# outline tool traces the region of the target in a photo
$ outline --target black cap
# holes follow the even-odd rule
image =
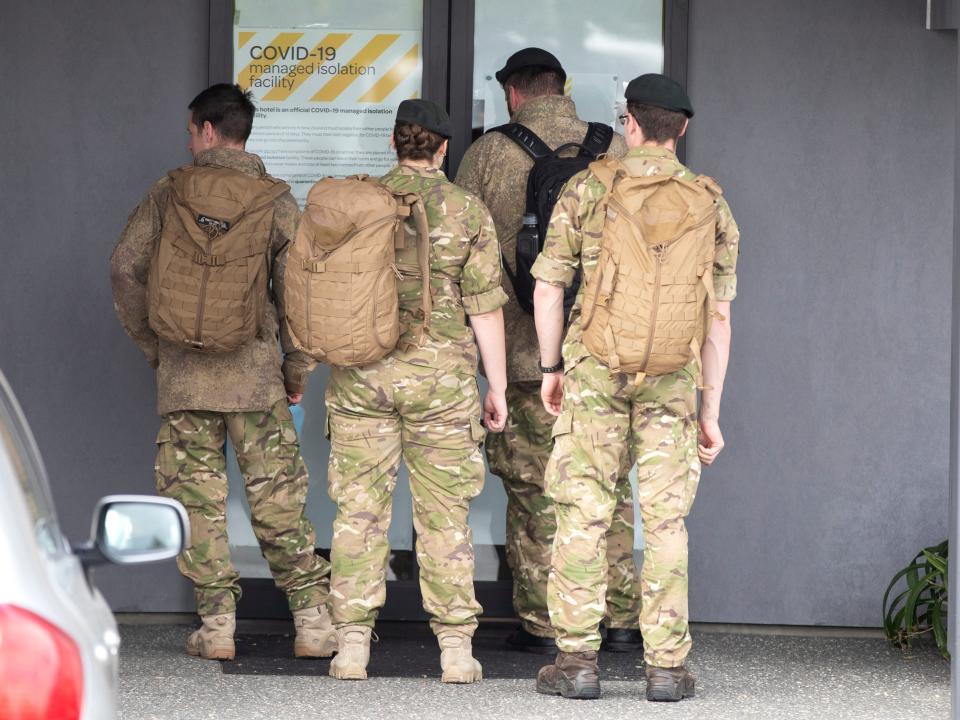
[[[529,47],[518,51],[509,57],[504,67],[495,74],[496,80],[502,85],[513,73],[524,68],[534,66],[541,66],[558,72],[565,82],[566,74],[558,59],[548,51],[534,47]]]
[[[645,74],[631,80],[624,93],[626,100],[683,113],[689,118],[693,117],[694,113],[690,99],[680,84],[661,74]]]
[[[422,99],[409,99],[401,102],[396,112],[396,122],[402,122],[416,124],[430,131],[449,139],[453,134],[452,124],[446,111],[439,105],[431,101]]]

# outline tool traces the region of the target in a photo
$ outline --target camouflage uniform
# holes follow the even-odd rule
[[[472,636],[481,608],[473,595],[474,553],[467,519],[470,500],[482,490],[484,467],[480,446],[485,432],[479,421],[480,401],[476,380],[478,349],[466,316],[496,311],[507,301],[500,284],[499,248],[490,215],[479,200],[448,182],[441,171],[401,164],[381,180],[394,190],[420,193],[426,206],[431,240],[431,281],[433,305],[429,335],[417,346],[417,312],[421,307],[421,284],[412,268],[416,267],[416,235],[409,221],[407,247],[397,252],[397,264],[406,274],[399,284],[401,321],[407,329],[395,350],[382,360],[362,368],[332,368],[326,395],[330,438],[329,493],[338,506],[332,542],[331,612],[336,625],[373,624],[384,599],[391,501],[401,457],[409,468],[423,606],[432,616],[431,627],[438,633],[449,625]]]
[[[544,410],[540,396],[539,350],[533,317],[520,308],[508,277],[502,284],[510,300],[504,308],[507,350],[509,419],[504,433],[487,435],[486,452],[490,470],[501,478],[508,498],[506,529],[507,560],[513,575],[513,606],[527,631],[538,636],[552,636],[546,603],[547,581],[556,522],[551,500],[543,494],[543,475],[553,444],[550,433],[554,418]],[[514,263],[516,240],[525,206],[527,175],[533,164],[528,155],[510,139],[499,133],[487,133],[470,146],[459,167],[456,183],[479,196],[490,208],[506,262]],[[607,535],[608,546],[618,550],[608,555],[610,559],[606,625],[618,628],[636,628],[640,601],[636,568],[633,557],[633,502],[626,457],[624,472],[618,484],[619,501],[616,518]],[[532,129],[551,147],[584,140],[588,124],[577,117],[574,101],[565,96],[548,96],[529,99],[511,119]],[[608,154],[619,157],[627,151],[621,135],[615,133]]]
[[[556,504],[558,522],[548,594],[551,621],[557,630],[557,646],[567,653],[599,648],[598,625],[603,615],[606,565],[604,536],[616,507],[615,489],[624,447],[630,451],[638,466],[638,498],[645,531],[644,560],[641,575],[642,605],[640,619],[648,666],[680,667],[690,649],[687,600],[687,538],[684,520],[694,499],[700,475],[694,367],[658,377],[649,376],[636,385],[633,376],[613,372],[589,353],[581,342],[580,318],[576,313],[564,343],[565,378],[562,413],[553,427],[555,446],[546,471],[546,491]],[[604,185],[587,170],[573,178],[563,192],[554,213],[544,248],[532,271],[537,280],[568,287],[579,262],[587,279],[597,264],[604,219]],[[718,301],[731,301],[735,296],[739,231],[724,199],[719,199],[714,280]],[[695,177],[668,149],[644,147],[631,150],[627,157],[639,160],[647,174],[671,173],[691,180]]]
[[[274,304],[265,302],[258,335],[238,350],[226,353],[199,353],[157,337],[147,323],[147,274],[161,228],[171,184],[167,176],[156,183],[130,217],[111,258],[111,277],[116,311],[125,329],[157,371],[158,407],[162,420],[157,442],[156,480],[159,493],[180,500],[189,512],[192,543],[177,560],[182,573],[194,581],[199,614],[210,615],[233,611],[240,594],[237,574],[230,561],[225,522],[225,505],[228,486],[223,449],[229,435],[244,477],[253,526],[278,585],[287,592],[291,609],[305,609],[325,602],[329,564],[314,553],[314,530],[303,514],[308,481],[285,396],[278,336],[282,314]],[[294,234],[299,212],[294,198],[288,193],[276,200],[271,242],[273,291],[278,302],[282,298],[284,249]],[[214,148],[198,154],[194,164],[230,167],[255,176],[265,174],[258,156],[231,148]]]

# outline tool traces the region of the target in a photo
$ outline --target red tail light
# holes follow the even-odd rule
[[[80,716],[83,686],[82,660],[75,642],[61,630],[35,614],[12,605],[0,605],[0,717],[4,720],[77,720]]]

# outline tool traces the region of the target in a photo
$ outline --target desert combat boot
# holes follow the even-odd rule
[[[600,697],[600,685],[596,651],[589,650],[571,653],[559,651],[555,664],[545,666],[540,669],[536,682],[536,690],[542,694],[558,695],[572,699],[596,699]]]
[[[331,663],[329,671],[330,676],[343,680],[367,680],[366,670],[370,656],[370,647],[372,628],[366,625],[348,624],[336,629],[336,636],[338,647],[337,654]]]
[[[479,682],[482,678],[482,665],[472,656],[472,642],[471,637],[453,630],[443,630],[436,636],[441,650],[440,660],[442,672],[441,682],[450,683],[465,684]]]
[[[293,616],[296,633],[294,648],[295,657],[301,658],[322,657],[331,657],[337,650],[337,642],[336,631],[332,624],[327,608],[323,604],[310,608],[293,611]]]
[[[647,680],[646,691],[646,700],[651,701],[660,701],[675,702],[687,698],[695,697],[695,677],[684,667],[666,668],[647,666],[645,671]]]
[[[192,656],[197,656],[205,659],[222,660],[233,660],[235,656],[235,648],[234,635],[236,627],[235,612],[201,617],[202,627],[190,634],[187,641],[187,653]]]

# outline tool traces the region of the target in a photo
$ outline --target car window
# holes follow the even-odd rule
[[[4,377],[0,373],[0,451],[13,470],[14,480],[23,492],[28,510],[31,514],[37,543],[41,550],[49,554],[60,554],[68,551],[68,546],[60,531],[44,467],[34,440],[18,404]]]

